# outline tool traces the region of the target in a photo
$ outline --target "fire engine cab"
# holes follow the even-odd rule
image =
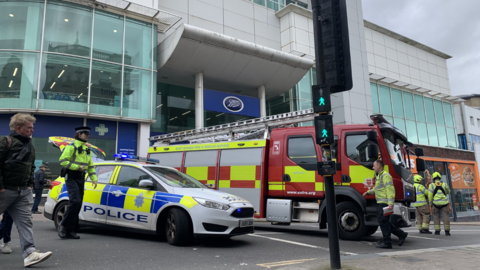
[[[254,119],[189,131],[155,136],[149,139],[155,143],[149,149],[149,157],[158,159],[161,165],[173,167],[195,178],[209,187],[245,198],[254,206],[256,218],[265,218],[273,224],[286,225],[296,222],[319,223],[320,230],[326,228],[327,221],[324,180],[317,172],[317,162],[324,160],[328,157],[336,161],[336,172],[334,176],[339,237],[346,240],[357,240],[376,232],[378,225],[376,214],[376,201],[373,195],[365,198],[362,194],[375,186],[373,162],[380,157],[384,162],[386,171],[392,175],[396,193],[394,211],[390,221],[400,227],[411,226],[415,219],[415,208],[409,205],[415,201],[415,191],[413,185],[413,175],[410,169],[410,143],[402,132],[391,124],[381,115],[372,115],[370,124],[346,125],[334,125],[335,142],[328,151],[314,142],[315,132],[314,127],[293,127],[296,123],[313,120],[315,114],[312,109]],[[415,152],[418,157],[422,155],[423,149],[417,148]]]

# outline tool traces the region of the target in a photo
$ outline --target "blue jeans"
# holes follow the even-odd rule
[[[11,234],[13,222],[13,220],[9,214],[8,212],[4,212],[3,215],[2,221],[0,223],[0,239],[4,238],[3,239],[3,243],[7,243],[11,241]]]
[[[42,198],[42,196],[43,188],[37,188],[34,190],[35,196],[34,203],[32,208],[32,212],[38,211],[38,207]]]

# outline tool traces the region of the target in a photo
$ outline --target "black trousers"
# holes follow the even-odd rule
[[[73,171],[69,171],[67,176],[66,185],[69,198],[69,204],[61,224],[68,231],[73,231],[78,223],[78,216],[81,210],[82,205],[83,201],[85,180],[83,172]]]
[[[391,223],[390,222],[390,216],[384,216],[383,213],[383,208],[389,206],[386,204],[378,204],[377,207],[377,217],[382,233],[383,237],[383,241],[386,245],[390,245],[392,244],[391,239],[391,234],[393,234],[396,236],[400,238],[400,237],[404,236],[405,232],[402,230],[398,228]]]
[[[35,194],[35,198],[34,203],[32,208],[32,212],[37,211],[38,211],[38,207],[40,203],[42,198],[43,188],[43,187],[41,188],[35,188],[34,192]]]

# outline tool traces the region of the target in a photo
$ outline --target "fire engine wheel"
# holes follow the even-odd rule
[[[342,202],[337,205],[337,222],[339,230],[339,238],[343,240],[358,240],[365,236],[368,228],[364,225],[363,212],[361,208],[354,202],[346,201],[347,202]]]
[[[367,226],[367,231],[365,235],[366,236],[370,236],[374,234],[378,229],[378,226]]]
[[[165,222],[165,229],[166,239],[169,244],[177,246],[183,246],[187,245],[192,242],[193,238],[193,234],[192,225],[188,214],[184,211],[178,208],[172,208],[168,213]]]

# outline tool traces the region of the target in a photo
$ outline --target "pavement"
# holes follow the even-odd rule
[[[117,231],[106,228],[82,228],[80,232],[81,240],[62,240],[58,238],[53,222],[42,215],[33,215],[35,240],[38,249],[42,251],[51,250],[54,254],[50,259],[34,267],[40,269],[48,269],[77,270],[81,265],[82,269],[177,269],[282,269],[317,270],[330,269],[328,231],[318,229],[318,224],[311,223],[293,224],[289,226],[274,226],[267,222],[255,222],[255,234],[239,236],[228,240],[209,240],[197,241],[194,245],[183,247],[174,247],[149,235]],[[390,270],[405,269],[423,269],[427,268],[442,269],[477,269],[480,264],[480,225],[476,227],[474,222],[467,225],[454,223],[451,228],[452,236],[448,237],[442,232],[441,236],[419,234],[417,229],[413,227],[403,229],[410,234],[404,245],[399,248],[397,237],[392,237],[394,246],[392,250],[375,249],[375,242],[381,239],[381,231],[359,241],[340,241],[341,261],[342,269],[386,269]],[[23,269],[17,231],[12,230],[12,255],[0,254],[0,269]]]

